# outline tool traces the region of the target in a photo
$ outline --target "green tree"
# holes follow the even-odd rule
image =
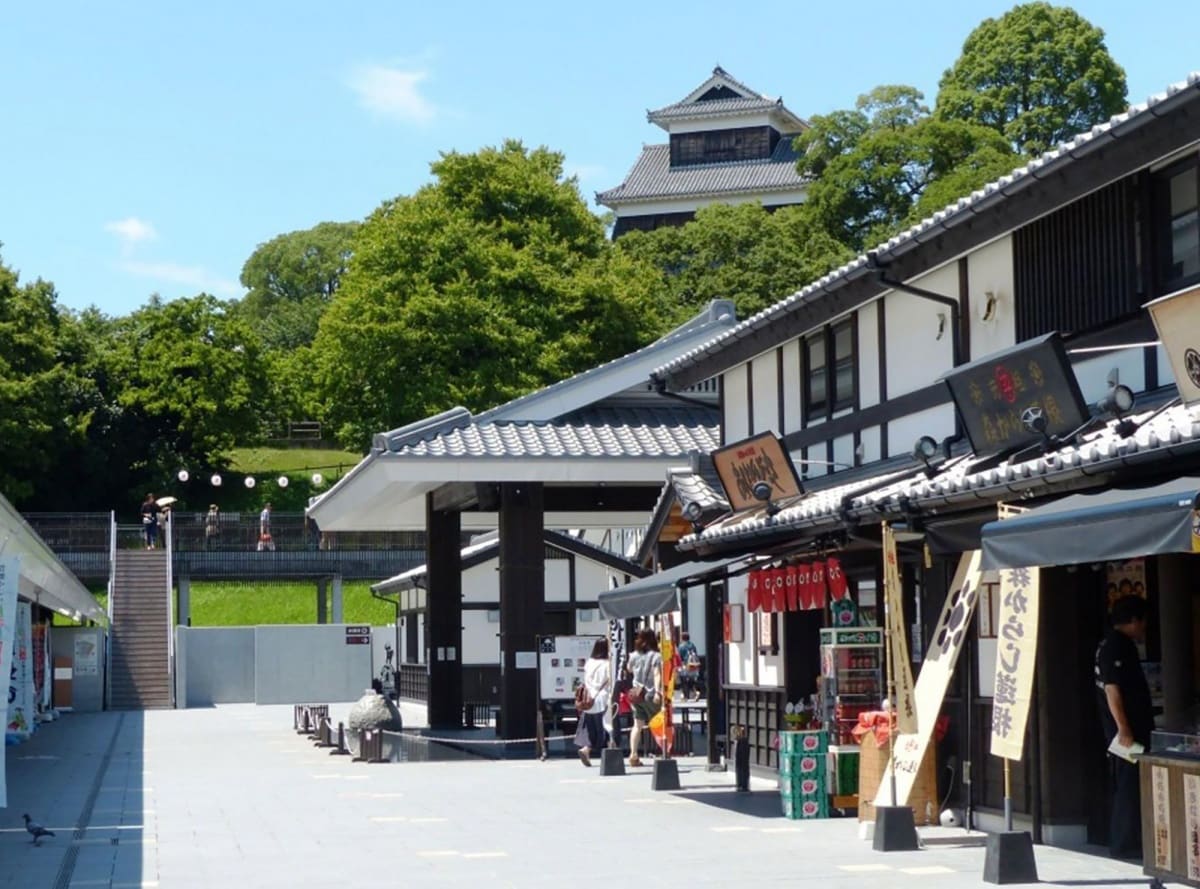
[[[1126,109],[1126,74],[1108,53],[1103,32],[1069,7],[1057,7],[1045,2],[1020,4],[997,19],[987,18],[968,36],[959,59],[943,74],[934,113],[942,120],[962,120],[983,124],[1001,133],[1014,148],[1028,156],[1037,155]]]
[[[812,179],[805,209],[831,238],[858,251],[891,237],[907,225],[1010,170],[1020,162],[1002,136],[986,126],[961,120],[944,120],[931,117],[920,92],[909,86],[880,86],[859,98],[854,109],[811,118],[811,128],[797,138],[798,170]]]
[[[149,479],[169,479],[179,466],[220,466],[225,452],[237,444],[249,444],[261,436],[260,415],[269,392],[260,342],[252,326],[212,295],[202,295],[165,302],[156,296],[131,315],[113,322],[107,353],[101,358],[121,414],[120,420],[125,436],[136,436],[146,445],[136,457],[135,471],[144,471]]]
[[[54,474],[63,452],[83,445],[96,395],[94,383],[79,372],[86,343],[76,329],[70,316],[59,309],[53,285],[40,279],[21,286],[16,274],[0,263],[0,491],[19,508],[48,509],[54,495]]]
[[[362,447],[372,434],[459,404],[474,410],[484,409],[586,369],[646,343],[663,329],[653,273],[612,250],[599,219],[588,210],[574,179],[563,177],[563,156],[544,148],[528,150],[518,141],[470,154],[447,153],[430,166],[436,180],[413,195],[385,202],[362,226],[346,278],[321,322],[310,359],[324,420],[347,447]]]
[[[239,311],[254,323],[266,349],[286,351],[310,344],[315,336],[320,318],[339,286],[351,256],[353,239],[360,225],[356,222],[339,223],[323,222],[310,229],[280,235],[257,247],[241,270],[241,283],[248,291],[239,304]]]
[[[698,211],[694,220],[682,226],[630,232],[617,240],[617,248],[637,261],[657,268],[674,313],[672,323],[684,321],[714,298],[733,299],[740,317],[751,316],[853,257],[850,250],[830,237],[803,207],[784,207],[770,213],[756,203],[737,205],[712,205]]]

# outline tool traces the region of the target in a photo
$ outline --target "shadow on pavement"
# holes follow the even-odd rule
[[[783,819],[779,790],[766,790],[737,792],[731,787],[677,791],[672,793],[673,796],[732,812],[759,818]]]

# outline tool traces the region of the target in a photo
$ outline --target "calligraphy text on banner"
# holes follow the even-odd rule
[[[790,457],[775,434],[767,432],[729,445],[712,453],[713,462],[728,501],[735,512],[765,505],[754,494],[754,485],[764,481],[769,487],[771,500],[797,496],[804,491]]]
[[[1038,568],[1000,569],[1000,602],[990,751],[993,755],[1016,761],[1021,760],[1026,726],[1032,694],[1038,635],[1040,572]]]
[[[907,803],[918,773],[918,768],[932,739],[932,733],[979,598],[981,551],[973,550],[963,554],[950,587],[935,631],[929,642],[914,691],[919,732],[909,734],[897,733],[893,758],[881,779],[875,805],[893,805],[890,795],[891,772],[895,769],[898,806]]]
[[[14,633],[16,625],[17,605],[17,595],[19,580],[20,562],[17,557],[0,559],[0,677],[5,682],[4,689],[8,690],[8,680],[13,662]],[[0,808],[7,806],[5,752],[5,745],[0,743]],[[2,694],[0,698],[0,726],[7,726],[8,722],[9,698],[8,694]]]
[[[882,545],[884,564],[884,579],[889,643],[895,687],[898,731],[902,734],[914,734],[918,732],[919,723],[915,705],[913,680],[905,630],[902,590],[894,533],[890,525],[885,521],[882,525]]]

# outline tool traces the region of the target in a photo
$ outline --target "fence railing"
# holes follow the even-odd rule
[[[428,670],[426,665],[418,664],[400,663],[397,671],[398,683],[398,693],[400,698],[413,701],[424,702],[428,701]]]

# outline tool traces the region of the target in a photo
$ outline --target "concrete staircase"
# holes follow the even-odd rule
[[[172,704],[168,635],[170,631],[170,590],[168,586],[168,557],[166,550],[117,550],[110,636],[111,656],[109,709],[132,710],[170,708]]]

